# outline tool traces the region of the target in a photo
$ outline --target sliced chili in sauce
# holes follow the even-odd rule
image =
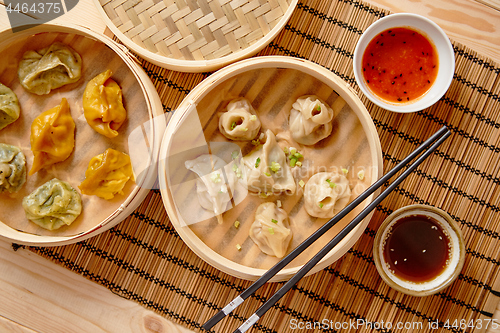
[[[364,53],[362,61],[363,74],[367,84],[374,94],[390,102],[411,102],[425,94],[435,81],[438,70],[438,55],[434,46],[425,36],[414,30],[404,27],[399,27],[386,30],[379,34],[370,41]]]

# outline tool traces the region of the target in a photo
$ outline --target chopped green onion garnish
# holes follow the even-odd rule
[[[240,223],[238,220],[234,222],[234,226],[235,228],[239,228],[240,224]]]
[[[288,155],[289,151],[287,147],[284,147],[283,150],[286,155],[287,153]]]
[[[297,159],[293,158],[291,158],[289,163],[290,167],[294,167],[296,165],[297,161]]]
[[[239,130],[244,132],[248,131],[248,128],[244,127],[240,127]]]
[[[292,155],[298,159],[302,158],[304,156],[300,153],[298,152]]]
[[[239,252],[241,249],[242,249],[240,245],[238,244],[236,244],[236,247]]]
[[[260,140],[258,139],[256,140],[252,140],[251,143],[256,146],[258,146],[260,144]]]
[[[257,158],[255,163],[255,167],[256,169],[259,165],[261,161],[260,156],[259,158]]]
[[[237,126],[236,122],[233,122],[231,125],[231,130],[235,130],[233,129]]]
[[[274,234],[274,232],[273,228],[268,228],[268,230],[270,234]]]
[[[300,179],[299,184],[301,187],[304,187],[305,183],[302,179],[301,181]]]
[[[348,169],[344,168],[342,168],[342,171],[344,175],[347,175],[348,173]]]
[[[210,176],[211,180],[215,183],[217,183],[221,182],[220,174],[219,173],[215,173]]]
[[[319,205],[320,208],[323,208],[324,204],[323,206],[323,203],[320,202]]]
[[[362,170],[357,173],[359,174],[357,174],[359,179],[362,180],[363,180],[365,175],[365,172],[366,171]]]
[[[336,184],[332,182],[331,181],[330,179],[326,179],[326,181],[329,185],[331,188],[335,188],[336,186]]]
[[[281,208],[282,206],[282,204],[280,200],[277,200],[276,204],[278,208]]]
[[[290,154],[295,155],[293,154],[297,153],[297,149],[293,147],[290,147]]]
[[[301,167],[302,166],[302,162],[298,161],[296,162],[296,166]]]
[[[271,219],[271,222],[276,224],[279,222],[277,220],[273,219]]]
[[[270,171],[276,172],[280,170],[281,168],[280,164],[276,162],[272,161],[274,162],[271,162],[271,166],[269,168],[272,170]]]
[[[251,115],[250,118],[250,120],[255,121],[257,120],[257,116],[255,115]]]
[[[233,164],[232,169],[235,173],[236,172],[238,171],[238,166],[235,164]]]
[[[239,153],[238,151],[234,151],[231,153],[231,157],[233,160],[238,158],[239,154]]]
[[[263,174],[269,177],[271,177],[271,174],[268,172],[266,172]]]
[[[316,107],[317,112],[318,111],[321,111],[321,106],[318,104]]]

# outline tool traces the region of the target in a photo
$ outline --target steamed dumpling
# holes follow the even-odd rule
[[[335,112],[322,100],[315,96],[304,96],[297,99],[292,106],[289,121],[289,129],[292,135],[292,138],[297,142],[306,145],[312,145],[329,136],[332,130],[332,125],[331,121]],[[336,100],[342,100],[339,96]]]
[[[335,172],[321,172],[317,173],[311,177],[305,186],[304,191],[304,206],[308,214],[315,217],[324,218],[331,218],[347,205],[350,199],[351,193],[348,180],[343,174],[333,171]]]
[[[221,114],[219,121],[219,129],[224,136],[231,140],[235,140],[246,141],[254,139],[258,134],[261,127],[261,123],[257,116],[255,111],[250,103],[245,98],[240,98],[230,102],[227,107],[227,112]]]
[[[57,42],[39,51],[29,51],[25,52],[19,64],[18,73],[19,80],[22,86],[27,90],[38,95],[48,94],[52,90],[77,81],[81,78],[82,59],[79,54],[70,47],[61,43]]]
[[[266,142],[255,150],[243,158],[248,189],[249,191],[266,193],[271,192],[286,192],[292,195],[296,190],[296,185],[284,152],[277,143],[275,135],[271,130],[266,130]]]
[[[23,198],[22,204],[27,218],[39,226],[49,230],[55,230],[65,225],[69,225],[81,214],[82,208],[81,198],[78,192],[68,183],[55,178],[42,185],[26,197]]]
[[[109,138],[113,138],[119,135],[118,130],[126,120],[127,114],[122,102],[122,91],[119,85],[111,78],[112,72],[110,69],[93,78],[86,86],[83,97],[83,103],[84,115],[89,125],[97,132]]]
[[[123,194],[123,189],[125,185],[130,179],[134,180],[134,176],[130,157],[126,154],[110,148],[108,148],[105,152],[94,157],[90,161],[87,169],[85,173],[85,180],[78,186],[83,194],[91,195],[95,195],[101,198],[109,200],[113,198],[117,194]]]
[[[26,181],[26,163],[25,156],[18,147],[2,143],[0,143],[0,193],[6,191],[10,193],[17,192],[23,185]]]
[[[233,195],[232,191],[236,188],[237,179],[234,172],[224,172],[228,170],[226,162],[216,155],[203,154],[195,159],[186,161],[184,166],[189,170],[194,172],[199,176],[196,180],[196,189],[199,202],[204,209],[214,212],[217,218],[219,223],[223,223],[222,215],[227,209]]]
[[[0,130],[12,123],[16,121],[19,117],[20,113],[20,108],[17,96],[11,89],[4,85],[0,83]]]
[[[260,249],[265,254],[282,258],[286,253],[292,238],[292,232],[290,229],[287,213],[282,209],[277,207],[275,203],[271,202],[267,202],[260,205],[257,209],[255,215],[255,219],[250,228],[249,236]]]
[[[75,141],[75,122],[71,116],[67,100],[63,97],[61,104],[40,114],[33,122],[31,126],[31,133],[30,137],[31,149],[34,155],[33,165],[29,173],[31,175],[44,168],[58,162],[66,160],[71,154],[74,149]]]

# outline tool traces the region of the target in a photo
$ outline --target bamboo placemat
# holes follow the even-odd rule
[[[304,279],[253,327],[252,332],[292,332],[304,325],[323,324],[316,332],[330,327],[333,331],[373,331],[382,323],[393,323],[393,328],[383,332],[446,332],[481,331],[479,324],[485,328],[497,305],[500,288],[500,224],[500,100],[500,66],[455,42],[456,72],[449,91],[436,105],[421,112],[403,115],[382,110],[363,98],[378,130],[383,150],[384,170],[391,168],[433,132],[446,123],[454,134],[422,166],[378,206],[368,227],[360,239],[348,253],[328,268]],[[117,294],[135,301],[189,328],[200,331],[203,323],[251,283],[231,277],[206,264],[192,253],[175,232],[163,207],[159,191],[152,190],[143,203],[129,218],[111,230],[91,239],[69,246],[30,249],[108,288]],[[389,288],[380,278],[373,263],[372,246],[376,230],[386,216],[399,207],[415,203],[431,204],[444,209],[460,224],[464,234],[467,252],[465,265],[458,279],[449,287],[436,295],[423,298],[410,297]],[[352,57],[356,42],[369,24],[389,13],[356,1],[309,0],[299,4],[286,27],[260,55],[279,54],[309,59],[326,67],[357,88],[352,69]],[[210,74],[187,74],[168,71],[144,62],[143,66],[156,86],[166,112],[172,111],[193,87]],[[234,330],[283,284],[273,283],[264,287],[215,328],[215,332],[229,332]],[[397,322],[409,327],[397,330]]]

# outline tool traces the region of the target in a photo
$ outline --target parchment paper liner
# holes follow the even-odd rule
[[[240,97],[246,97],[256,110],[262,124],[262,131],[270,129],[278,136],[280,146],[295,146],[305,157],[302,169],[295,168],[293,173],[301,175],[295,179],[297,184],[301,178],[305,183],[316,172],[345,168],[349,170],[347,176],[353,190],[352,199],[373,182],[372,175],[378,173],[377,166],[379,161],[372,161],[372,156],[365,132],[356,114],[347,103],[334,117],[332,134],[326,139],[311,147],[299,145],[290,139],[287,131],[289,111],[294,101],[301,96],[311,94],[317,95],[331,105],[338,98],[338,94],[325,84],[310,75],[294,69],[264,68],[244,72],[226,80],[213,89],[193,108],[186,113],[175,130],[169,148],[176,154],[184,154],[186,160],[194,158],[216,146],[212,143],[229,142],[218,130],[218,112],[223,112],[226,105],[233,99]],[[248,236],[249,229],[254,217],[254,213],[258,205],[263,202],[280,200],[284,208],[289,214],[293,238],[289,250],[295,247],[328,219],[313,218],[307,214],[303,205],[303,188],[297,185],[297,192],[293,195],[274,195],[264,199],[251,194],[243,201],[223,214],[224,224],[218,224],[215,217],[184,227],[190,228],[203,243],[222,256],[236,263],[249,267],[261,269],[268,269],[277,262],[277,258],[263,254]],[[365,206],[366,202],[347,216],[336,226],[294,261],[291,266],[302,265],[348,223]],[[174,187],[170,186],[171,195],[176,205],[187,204],[194,210],[206,215],[205,210],[199,206],[194,186],[190,194],[184,195],[174,192]],[[194,184],[194,174],[179,180],[176,175],[185,174],[184,170],[179,171],[180,164],[172,165],[173,161],[167,168],[167,173],[173,181],[169,185],[188,181]],[[231,142],[239,146],[244,156],[254,147],[250,142]],[[365,178],[361,181],[356,174],[365,169]],[[226,162],[230,162],[230,150],[224,153]],[[240,226],[237,230],[233,224],[236,220],[240,221]],[[235,244],[240,244],[242,248],[239,252]]]

